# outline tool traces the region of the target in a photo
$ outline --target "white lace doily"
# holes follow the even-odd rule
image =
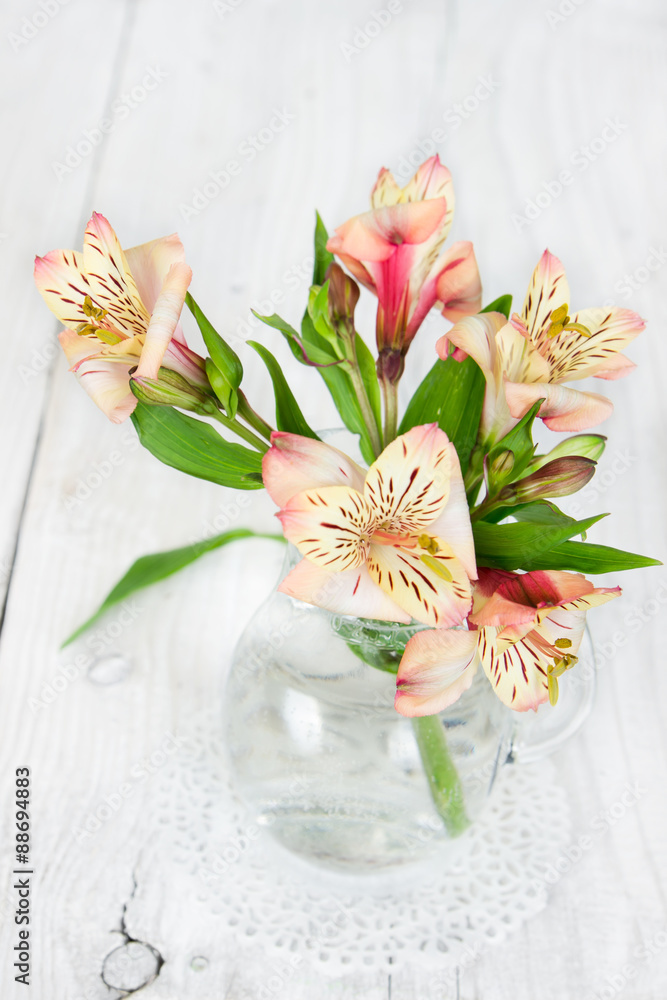
[[[504,767],[483,816],[459,842],[458,856],[447,865],[435,859],[394,876],[337,876],[307,865],[273,843],[268,832],[259,833],[230,788],[217,720],[210,718],[179,730],[186,741],[151,784],[151,811],[156,828],[151,847],[151,868],[169,872],[169,897],[197,901],[208,928],[214,922],[217,942],[231,953],[242,952],[244,945],[261,946],[266,956],[287,959],[296,953],[320,972],[338,976],[355,971],[393,970],[410,963],[442,972],[473,961],[488,945],[498,943],[546,905],[548,885],[544,876],[569,841],[569,812],[565,795],[555,782],[555,769],[550,762]]]

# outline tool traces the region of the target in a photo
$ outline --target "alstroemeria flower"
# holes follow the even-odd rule
[[[471,607],[471,581],[477,577],[469,513],[458,457],[446,434],[434,424],[415,427],[392,442],[366,472],[338,450],[320,441],[285,433],[273,433],[272,446],[263,459],[263,482],[278,507],[284,534],[304,556],[278,588],[292,597],[342,614],[407,623],[413,619],[432,626],[447,626],[463,622]]]
[[[71,367],[92,399],[114,423],[122,422],[134,409],[137,402],[129,387],[130,369],[137,367],[137,376],[156,380],[160,366],[176,371],[194,384],[207,386],[203,360],[187,347],[179,321],[192,271],[185,261],[184,247],[176,234],[123,251],[114,230],[102,215],[93,212],[84,236],[83,251],[55,250],[35,260],[35,283],[50,309],[65,326],[59,338]]]
[[[436,154],[423,164],[404,188],[398,186],[392,174],[385,167],[381,170],[371,195],[372,211],[352,218],[338,228],[328,242],[327,249],[336,254],[355,277],[378,296],[377,343],[380,355],[390,351],[404,355],[423,320],[434,305],[440,303],[445,316],[453,321],[479,310],[481,303],[481,283],[472,244],[468,242],[456,242],[444,256],[439,256],[451,226],[454,208],[454,196],[451,176]]]
[[[397,676],[396,710],[409,717],[436,714],[455,702],[470,685],[479,662],[503,704],[517,711],[535,709],[549,698],[549,688],[560,674],[574,665],[584,632],[586,611],[620,595],[621,588],[596,588],[580,574],[551,571],[538,571],[524,574],[480,568],[478,582],[475,587],[473,611],[468,619],[471,629],[442,629],[421,631],[408,642]]]
[[[544,399],[539,415],[548,427],[557,431],[580,431],[607,419],[613,409],[612,403],[604,396],[567,387],[563,383],[593,376],[604,379],[617,379],[633,369],[635,365],[620,353],[644,328],[645,322],[631,310],[615,307],[588,308],[569,316],[569,288],[562,262],[546,250],[536,268],[520,315],[514,314],[509,324],[500,313],[480,314],[457,323],[437,344],[439,356],[446,358],[450,341],[457,347],[456,359],[471,355],[484,372],[487,382],[481,432],[488,441],[500,438],[540,399]]]

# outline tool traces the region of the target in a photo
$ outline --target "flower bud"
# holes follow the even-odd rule
[[[590,480],[594,474],[596,463],[590,459],[577,456],[554,459],[528,476],[504,488],[498,498],[519,503],[525,503],[545,498],[551,498],[568,496],[583,488]]]
[[[360,296],[360,289],[356,281],[347,275],[339,264],[332,263],[325,274],[329,282],[328,301],[330,317],[335,325],[341,322],[352,328],[354,323],[354,312]]]
[[[216,408],[210,397],[201,388],[191,385],[181,374],[168,368],[160,367],[157,380],[144,377],[135,377],[130,372],[130,389],[139,401],[151,405],[175,406],[182,409],[204,414],[213,412]]]
[[[544,466],[550,462],[563,457],[582,457],[597,462],[603,453],[607,438],[601,435],[593,434],[582,434],[572,436],[562,441],[551,450],[548,454],[535,456],[527,471],[531,473]]]

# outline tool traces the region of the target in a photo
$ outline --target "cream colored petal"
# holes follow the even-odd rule
[[[480,431],[484,439],[501,437],[514,423],[508,410],[503,383],[501,361],[496,342],[498,332],[508,324],[504,314],[492,312],[466,317],[456,323],[448,333],[437,342],[436,347],[440,358],[447,359],[450,341],[457,349],[456,361],[467,355],[471,357],[481,369],[486,379],[486,385]]]
[[[375,524],[374,512],[362,495],[355,490],[342,486],[330,486],[303,492],[293,496],[278,514],[286,538],[294,544],[304,556],[323,568],[339,572],[343,570],[359,567],[365,562],[369,548],[369,539]]]
[[[529,340],[524,336],[510,323],[506,323],[496,335],[496,346],[503,378],[515,383],[550,381],[551,369],[549,363]]]
[[[598,369],[595,373],[595,377],[607,380],[615,380],[631,373],[637,366],[623,354],[616,354],[606,360],[603,368]]]
[[[479,649],[483,669],[501,701],[510,708],[517,711],[535,710],[544,702],[548,700],[548,688],[547,669],[552,656],[542,647],[541,643],[534,641],[535,632],[530,632],[524,639],[503,649],[496,645],[497,629],[489,627],[479,630]]]
[[[478,633],[460,629],[438,629],[419,632],[408,641],[398,672],[395,707],[398,712],[409,717],[437,714],[455,702],[471,686],[478,664],[477,649]]]
[[[563,265],[559,259],[546,249],[533,273],[520,316],[521,323],[525,328],[529,337],[534,344],[540,345],[551,322],[551,314],[561,306],[569,304],[570,291]]]
[[[437,262],[438,274],[436,282],[436,295],[438,304],[446,318],[455,323],[466,316],[478,313],[481,307],[482,285],[472,243],[461,241],[453,244]]]
[[[176,263],[171,266],[151,315],[145,341],[136,375],[140,378],[156,379],[166,351],[174,334],[185,300],[186,293],[192,277],[192,271],[186,263]]]
[[[367,473],[364,494],[376,514],[378,520],[387,530],[397,533],[419,532],[434,522],[444,508],[449,496],[451,472],[451,454],[447,435],[435,424],[416,426],[395,439],[374,462]]]
[[[398,185],[392,173],[388,169],[383,167],[379,172],[377,180],[371,193],[371,205],[373,209],[398,204],[402,199],[402,193],[403,189]]]
[[[79,363],[85,358],[91,357],[98,354],[102,346],[101,342],[96,338],[92,336],[81,336],[77,334],[69,328],[64,328],[57,337],[71,367],[73,367]]]
[[[176,233],[125,250],[125,256],[136,285],[141,299],[148,312],[152,312],[172,265],[178,263],[185,263],[185,252],[182,242]]]
[[[91,293],[91,286],[85,273],[82,254],[72,250],[54,250],[44,256],[35,258],[34,273],[35,284],[47,305],[62,324],[73,329],[83,323],[88,323],[89,319],[83,311],[84,298]]]
[[[502,313],[490,312],[466,317],[458,321],[445,336],[436,343],[436,350],[441,358],[446,359],[448,355],[448,346],[450,342],[467,355],[471,356],[487,377],[493,377],[496,366],[496,335],[508,322]]]
[[[621,587],[614,588],[594,588],[581,596],[550,609],[540,615],[540,620],[535,630],[544,642],[554,647],[556,642],[566,640],[572,644],[566,647],[562,646],[562,653],[577,654],[584,632],[587,612],[592,608],[600,606],[621,595]]]
[[[346,486],[363,493],[365,477],[365,471],[341,451],[322,441],[284,432],[274,432],[271,437],[271,449],[263,456],[262,471],[264,484],[273,501],[280,507],[284,507],[292,497],[307,490],[329,486]]]
[[[505,393],[510,412],[514,418],[520,419],[541,398],[546,399],[539,412],[546,426],[555,431],[580,431],[596,425],[610,416],[613,411],[613,405],[610,400],[600,395],[576,390],[560,385],[553,385],[545,383],[521,384],[505,382]]]
[[[128,336],[145,333],[148,325],[149,314],[139,295],[135,281],[117,237],[109,223],[100,213],[93,213],[84,235],[83,254],[84,267],[90,286],[90,294],[94,304],[106,310],[114,328]]]
[[[464,567],[469,578],[474,581],[477,576],[474,542],[470,517],[470,511],[466,496],[465,486],[457,453],[451,441],[448,446],[450,455],[450,486],[449,495],[444,509],[434,522],[428,526],[428,533],[445,540]]]
[[[121,423],[134,411],[137,401],[129,387],[129,369],[127,365],[110,362],[100,359],[85,360],[77,367],[76,374],[82,386],[94,402],[113,423]]]
[[[439,628],[462,624],[471,607],[471,591],[470,582],[464,568],[443,539],[436,539],[438,550],[434,555],[415,544],[411,546],[371,543],[367,566],[372,579],[400,606],[417,621]]]
[[[290,572],[278,587],[280,591],[292,597],[335,613],[392,622],[409,623],[411,619],[371,578],[365,565],[340,572],[333,572],[315,564],[305,557]]]
[[[616,356],[646,327],[644,321],[635,313],[630,310],[618,308],[593,308],[583,310],[571,317],[571,321],[585,327],[591,335],[587,336],[576,330],[564,330],[555,337],[545,339],[540,348],[549,361],[551,368],[550,381],[557,382],[582,379],[603,372],[613,370]],[[631,364],[624,359],[626,365]]]

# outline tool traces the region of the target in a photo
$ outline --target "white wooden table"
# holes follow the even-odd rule
[[[182,544],[230,524],[270,527],[272,509],[264,494],[236,495],[164,468],[137,446],[132,427],[112,427],[77,387],[55,345],[56,325],[31,285],[32,254],[78,245],[92,208],[107,214],[127,246],[179,229],[195,272],[193,293],[247,361],[249,395],[268,399],[269,381],[244,341],[250,309],[272,298],[286,318],[297,321],[303,307],[315,205],[331,228],[363,208],[378,167],[399,169],[437,150],[454,173],[458,199],[455,238],[474,239],[488,301],[511,289],[519,298],[545,245],[564,259],[578,307],[612,301],[639,311],[650,324],[630,353],[640,367],[630,379],[604,385],[617,406],[596,485],[576,498],[584,515],[609,510],[592,539],[665,558],[666,279],[664,106],[666,29],[660,0],[513,0],[509,3],[401,0],[382,29],[365,28],[387,3],[238,0],[181,4],[173,0],[17,0],[2,11],[3,140],[0,251],[2,294],[0,577],[4,606],[0,711],[3,845],[10,850],[14,768],[32,767],[34,858],[32,987],[14,986],[12,853],[2,852],[2,996],[58,1000],[122,996],[100,978],[105,958],[128,937],[153,945],[165,962],[141,995],[148,1000],[255,997],[267,971],[216,951],[215,940],[188,920],[188,900],[169,900],[169,873],[150,867],[144,806],[148,779],[83,846],[74,833],[136,766],[179,728],[179,719],[219,699],[218,675],[242,627],[277,573],[281,553],[269,543],[249,542],[212,556],[140,597],[132,616],[107,618],[95,633],[61,654],[59,645],[138,555]],[[550,906],[501,949],[490,949],[460,974],[455,995],[463,1000],[577,1000],[621,995],[629,1000],[663,1000],[667,994],[667,778],[665,637],[666,569],[626,573],[624,600],[597,611],[593,628],[602,653],[597,705],[583,732],[557,760],[572,805],[575,841],[597,829],[595,844],[554,887]],[[301,970],[284,990],[285,998],[450,999],[415,967],[407,974],[321,981]],[[313,373],[289,368],[310,422],[325,427],[335,420]],[[431,319],[411,352],[406,392],[430,363],[441,320]],[[251,160],[242,143],[268,126],[277,110],[284,121]],[[278,337],[266,328],[261,338],[290,364]],[[625,787],[640,782],[634,805],[619,807]],[[223,171],[231,158],[242,161],[242,171],[226,183]]]

